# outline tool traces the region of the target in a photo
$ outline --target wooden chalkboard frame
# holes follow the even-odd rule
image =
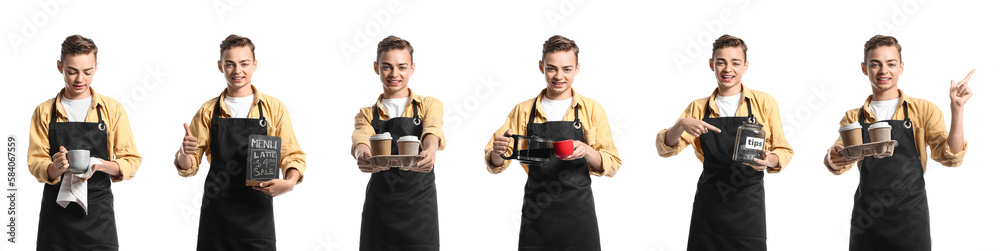
[[[246,186],[258,186],[262,183],[274,179],[279,179],[281,175],[280,163],[281,153],[281,138],[272,136],[262,135],[250,135],[248,141],[246,169]],[[255,175],[255,167],[259,167],[271,172]]]

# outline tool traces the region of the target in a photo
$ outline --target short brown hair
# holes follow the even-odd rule
[[[227,37],[220,45],[220,58],[224,51],[229,49],[246,46],[251,50],[252,56],[255,61],[255,47],[253,43],[249,38],[233,34]]]
[[[714,53],[718,50],[723,48],[732,47],[737,47],[743,50],[744,56],[744,60],[748,59],[747,58],[747,51],[748,49],[746,43],[741,39],[737,37],[728,34],[724,34],[717,39],[713,44],[712,56],[714,57]]]
[[[72,35],[65,38],[61,46],[61,51],[60,60],[64,60],[66,55],[81,55],[93,53],[96,60],[98,48],[92,39],[87,38],[80,35]]]
[[[414,49],[411,44],[407,40],[391,35],[385,38],[379,42],[377,46],[376,62],[381,53],[393,50],[400,49],[406,49],[411,57],[411,62],[413,59],[413,55]]]
[[[572,51],[575,57],[577,57],[576,62],[579,62],[578,53],[579,55],[579,48],[575,42],[563,36],[559,35],[554,35],[547,40],[543,45],[543,59],[546,54],[555,52]]]
[[[867,53],[876,48],[884,46],[894,46],[899,53],[901,58],[901,47],[897,39],[891,36],[881,35],[875,35],[866,42],[864,46],[864,57],[867,58]]]

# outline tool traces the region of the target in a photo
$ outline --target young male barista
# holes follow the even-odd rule
[[[127,114],[123,106],[115,100],[95,92],[91,85],[98,68],[97,59],[98,48],[93,40],[79,35],[71,35],[63,41],[60,57],[56,65],[66,84],[56,96],[38,105],[32,115],[28,157],[28,168],[38,181],[45,184],[40,209],[36,250],[118,250],[118,239],[111,183],[133,178],[142,161],[133,138]],[[75,174],[68,169],[72,160],[67,150],[89,150],[89,170],[82,174]]]
[[[275,228],[272,197],[291,191],[295,185],[301,182],[305,166],[305,154],[299,146],[294,133],[287,107],[278,99],[260,92],[251,83],[257,64],[254,45],[249,38],[231,34],[221,44],[218,68],[227,82],[226,88],[218,96],[204,103],[189,124],[184,124],[185,134],[174,163],[181,177],[192,177],[198,172],[202,154],[208,155],[211,165],[205,184],[200,218],[197,250],[275,250]],[[263,135],[281,137],[280,167],[284,179],[275,179],[261,183],[256,187],[246,187],[246,174],[248,141],[250,135]]]
[[[661,157],[670,157],[676,155],[688,145],[693,145],[697,156],[703,163],[703,172],[699,179],[693,207],[688,242],[688,250],[766,250],[766,229],[763,172],[777,173],[787,166],[794,153],[783,134],[777,102],[767,93],[747,88],[742,82],[742,76],[748,70],[747,45],[742,39],[729,35],[722,35],[713,44],[713,54],[708,66],[715,72],[716,87],[711,96],[692,101],[674,125],[659,132],[656,139],[656,146]],[[754,159],[754,163],[745,163],[732,160],[735,144],[744,144],[749,142],[737,142],[737,132],[744,123],[757,123],[767,132],[763,140],[764,159]]]
[[[492,136],[485,148],[485,159],[488,172],[497,174],[505,170],[511,162],[501,157],[512,154],[511,135],[536,136],[554,141],[573,140],[573,153],[565,158],[550,156],[547,164],[522,165],[528,176],[524,190],[519,241],[519,250],[600,250],[600,238],[590,175],[613,177],[622,163],[614,144],[606,113],[599,103],[574,91],[572,85],[581,65],[578,60],[579,48],[574,41],[556,34],[543,43],[542,58],[539,62],[539,68],[547,85],[537,96],[519,103],[508,115],[506,121]]]
[[[433,97],[416,95],[407,84],[415,70],[412,45],[407,40],[394,36],[388,36],[378,44],[374,69],[380,80],[383,91],[373,106],[362,108],[355,118],[355,130],[352,135],[352,154],[357,160],[358,169],[365,173],[371,173],[362,215],[360,250],[439,250],[439,228],[434,167],[437,151],[445,148],[445,140],[442,129],[443,104]],[[392,154],[398,154],[397,140],[404,136],[417,136],[421,140],[419,155],[423,156],[414,169],[384,168],[375,167],[367,159],[372,156],[369,137],[387,132],[392,136]]]
[[[870,142],[868,127],[874,122],[887,122],[891,127],[891,139],[898,141],[892,156],[883,158],[865,157],[858,159],[847,159],[840,152],[844,147],[840,137],[827,153],[823,164],[834,174],[843,174],[858,161],[861,179],[856,191],[851,223],[850,250],[931,250],[928,204],[923,176],[926,170],[926,154],[929,146],[931,158],[945,166],[956,167],[962,164],[968,145],[964,138],[963,125],[964,106],[973,94],[968,82],[975,70],[957,83],[952,79],[950,90],[951,130],[946,130],[943,115],[936,105],[926,100],[907,96],[896,86],[905,66],[901,56],[901,47],[897,39],[891,36],[875,35],[864,44],[864,60],[860,65],[863,73],[868,77],[872,93],[864,102],[861,107],[848,110],[840,122],[841,126],[858,122],[861,126],[865,143]]]

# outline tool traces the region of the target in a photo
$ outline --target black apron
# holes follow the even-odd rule
[[[688,243],[688,250],[766,250],[766,235],[765,206],[763,180],[764,173],[756,170],[740,162],[732,160],[738,129],[745,121],[756,122],[752,112],[749,98],[745,98],[748,117],[724,117],[710,118],[710,104],[706,102],[703,121],[722,130],[720,134],[713,131],[700,135],[700,145],[704,157],[703,171],[699,179],[693,207]]]
[[[440,250],[437,200],[434,169],[427,173],[401,170],[397,167],[371,174],[367,189],[362,215],[360,243],[360,250]],[[392,135],[392,155],[398,154],[397,144],[396,140],[403,136],[421,136],[423,131],[416,101],[412,101],[413,118],[401,117],[392,118],[387,121],[380,120],[377,105],[373,107],[371,124],[376,134],[388,132]]]
[[[892,139],[899,142],[892,156],[880,159],[869,156],[862,160],[859,167],[860,181],[856,192],[851,224],[850,250],[931,250],[928,204],[925,189],[923,170],[916,146],[911,122],[908,115],[908,104],[904,100],[903,109],[905,117],[904,121],[894,120],[883,121],[892,126]],[[863,106],[860,110],[858,120],[862,127],[864,143],[870,142],[868,129],[871,124],[865,122],[865,111]]]
[[[553,155],[546,165],[530,165],[524,192],[519,239],[519,250],[601,250],[599,232],[588,164],[584,158],[568,161],[561,160]],[[534,123],[536,109],[533,103],[527,126],[527,136],[537,136],[554,141],[573,140],[586,142],[578,114],[578,106],[574,107],[574,121],[550,121],[538,124]]]
[[[103,172],[95,172],[87,182],[88,202],[88,213],[86,214],[78,203],[69,203],[65,209],[55,202],[62,183],[71,181],[63,180],[53,186],[45,183],[40,211],[36,250],[118,250],[118,242],[111,187],[112,182],[108,174]],[[90,150],[90,156],[107,160],[111,158],[107,148],[107,125],[103,120],[100,103],[97,107],[98,122],[57,122],[57,102],[53,102],[48,134],[50,156],[59,152],[59,145],[69,150]]]
[[[197,250],[276,250],[275,229],[272,196],[245,185],[248,141],[249,135],[267,135],[267,121],[263,117],[262,102],[257,102],[259,118],[219,118],[221,98],[214,108],[210,128],[211,138],[211,167],[205,183],[199,226]]]

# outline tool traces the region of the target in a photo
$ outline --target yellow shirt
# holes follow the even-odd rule
[[[793,151],[783,134],[779,109],[775,100],[769,95],[763,92],[749,89],[744,85],[742,89],[742,97],[735,116],[748,116],[746,109],[745,98],[750,98],[751,108],[757,122],[762,125],[767,134],[764,148],[775,154],[778,158],[778,166],[766,168],[768,173],[778,173],[789,163],[793,155]],[[679,154],[687,146],[693,144],[697,158],[704,163],[704,157],[700,140],[687,132],[683,133],[675,146],[667,146],[665,141],[668,128],[660,131],[656,138],[656,145],[659,155],[666,158]],[[685,118],[703,119],[706,102],[709,106],[711,117],[721,116],[714,100],[718,92],[718,88],[708,97],[692,101],[682,114],[678,120]]]
[[[402,114],[402,117],[413,117],[412,105],[412,101],[416,101],[421,121],[422,130],[421,140],[427,135],[435,135],[438,139],[438,150],[444,150],[446,143],[442,128],[443,124],[443,103],[432,97],[424,97],[416,95],[411,89],[408,89],[409,93],[408,100]],[[352,141],[351,154],[354,154],[353,150],[357,145],[362,144],[370,147],[369,137],[374,135],[375,131],[371,125],[372,117],[372,106],[367,106],[360,109],[359,113],[355,116],[355,129],[352,135]],[[375,103],[379,107],[378,112],[380,120],[388,120],[389,116],[385,108],[382,104],[383,95],[380,95]]]
[[[602,158],[603,172],[596,172],[593,167],[589,167],[591,175],[612,177],[616,174],[622,164],[618,151],[613,142],[612,135],[605,110],[597,101],[580,95],[571,89],[572,95],[572,102],[562,120],[571,122],[574,118],[574,112],[573,108],[579,106],[579,113],[585,140],[583,142],[599,152]],[[492,166],[490,161],[494,138],[505,133],[507,129],[512,129],[513,133],[519,135],[525,135],[527,131],[527,126],[532,106],[535,105],[537,111],[534,123],[543,123],[547,120],[540,102],[545,93],[544,89],[537,97],[522,102],[515,106],[508,116],[505,122],[490,138],[485,148],[485,158],[487,169],[490,173],[497,174],[505,170],[510,164],[511,160],[504,160],[501,166]],[[511,154],[513,149],[508,146],[507,155]],[[525,171],[528,172],[528,165],[521,164]]]
[[[301,183],[304,177],[304,171],[306,167],[305,154],[298,144],[293,129],[289,113],[286,107],[276,98],[259,92],[255,86],[251,86],[254,94],[254,99],[247,117],[260,118],[257,106],[262,100],[263,116],[267,121],[267,135],[281,137],[281,162],[280,166],[283,174],[287,173],[287,169],[292,168],[296,169],[301,175],[297,183]],[[204,103],[195,115],[189,125],[190,133],[199,140],[195,156],[190,156],[192,167],[187,170],[181,170],[175,158],[174,164],[180,176],[187,177],[195,175],[198,171],[202,155],[206,154],[211,162],[211,136],[210,131],[214,108],[225,96],[225,89],[219,96]],[[231,118],[231,114],[226,104],[220,104],[220,118]]]
[[[927,146],[931,147],[931,158],[945,166],[956,167],[962,164],[968,145],[967,141],[964,142],[963,149],[953,154],[947,141],[949,133],[946,129],[942,113],[936,105],[926,100],[907,96],[900,90],[900,101],[893,116],[893,120],[904,120],[903,101],[907,103],[908,111],[914,135],[914,139],[923,168],[926,173],[926,158]],[[858,121],[859,109],[853,108],[847,111],[839,124],[843,126]],[[871,94],[864,103],[865,115],[865,123],[874,123],[876,119],[869,105],[872,99]],[[829,162],[823,161],[828,170],[835,174],[842,174],[851,168],[854,164],[849,164],[838,171],[831,168]],[[838,145],[844,145],[839,137],[834,144]]]
[[[133,138],[128,118],[124,108],[120,103],[108,97],[98,94],[91,87],[92,101],[85,120],[87,122],[98,122],[97,112],[100,112],[106,123],[108,141],[107,150],[114,162],[118,164],[122,175],[121,177],[110,177],[114,183],[133,178],[141,163],[142,158],[139,154]],[[60,183],[61,177],[55,177],[50,181],[48,176],[47,169],[52,160],[49,154],[50,147],[59,147],[49,145],[48,133],[53,101],[57,110],[57,122],[68,122],[68,116],[64,110],[61,102],[64,90],[61,90],[55,98],[47,100],[36,107],[31,119],[31,127],[28,154],[28,167],[33,176],[40,182],[54,185]],[[101,111],[96,109],[99,103],[101,107]]]

